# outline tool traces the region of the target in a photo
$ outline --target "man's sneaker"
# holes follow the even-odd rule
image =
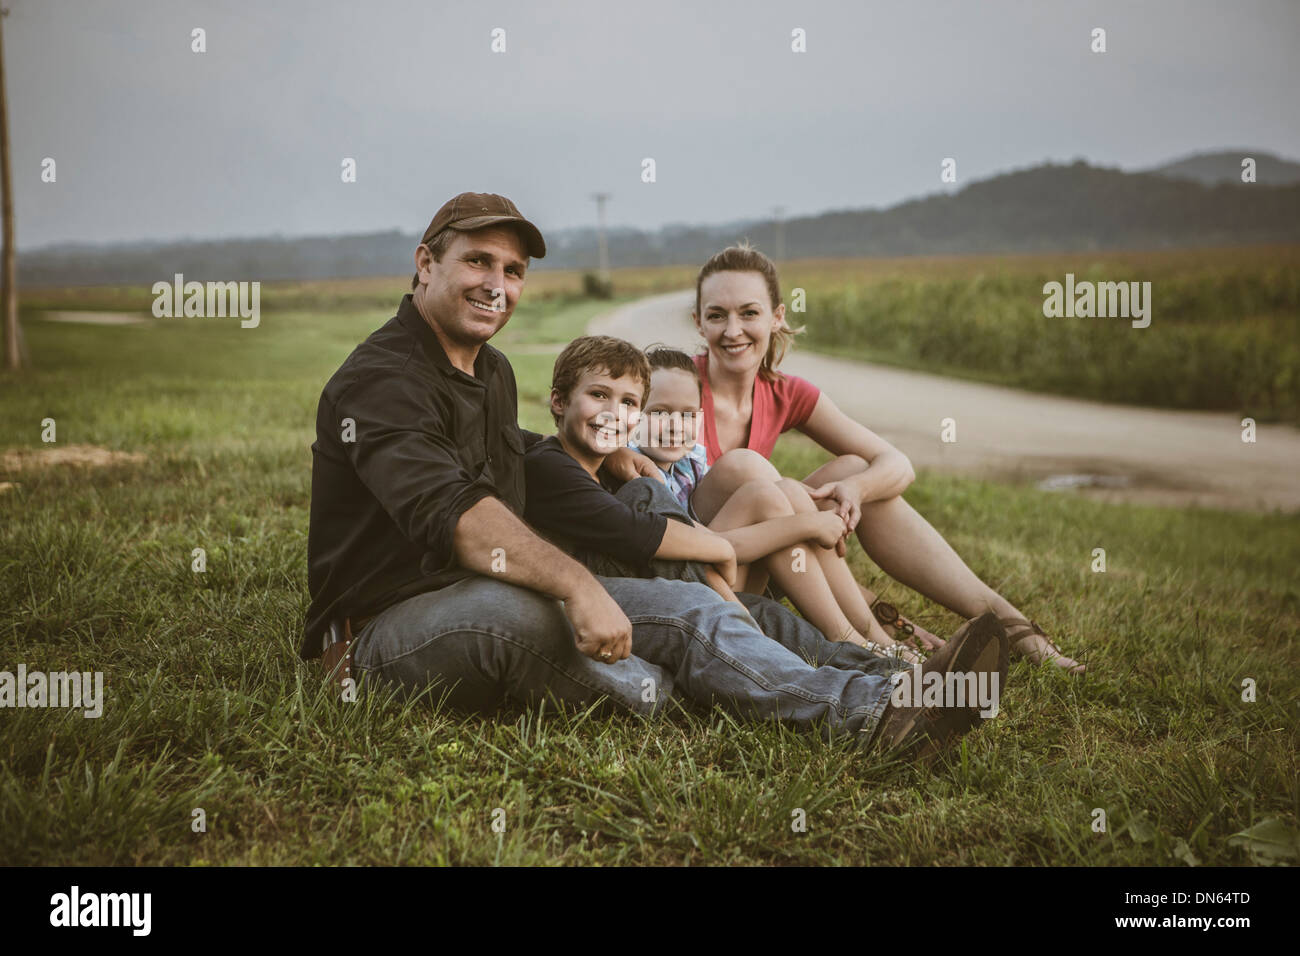
[[[953,707],[897,706],[891,701],[878,722],[875,738],[886,750],[899,753],[922,763],[930,763],[945,747],[978,724],[980,717],[978,702],[973,706]],[[977,685],[990,686],[993,673],[997,675],[999,692],[1005,685],[1009,659],[1009,644],[1005,630],[992,612],[967,621],[945,645],[933,654],[922,667],[922,678],[931,673],[938,673],[942,677],[950,672],[976,675]]]

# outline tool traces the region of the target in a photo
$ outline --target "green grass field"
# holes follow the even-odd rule
[[[40,448],[41,419],[56,419],[59,446],[83,443],[146,454],[146,461],[94,469],[5,470],[0,498],[0,669],[104,671],[105,713],[97,720],[59,709],[0,710],[0,864],[1107,864],[1208,865],[1296,862],[1300,797],[1297,749],[1300,518],[1110,505],[1041,491],[922,473],[907,495],[978,572],[1091,665],[1086,679],[1014,663],[1001,715],[929,771],[892,763],[777,726],[742,724],[719,712],[660,720],[512,711],[489,721],[371,696],[343,705],[295,655],[304,612],[312,431],[319,389],[353,346],[391,315],[405,287],[400,279],[355,290],[267,291],[260,328],[242,331],[237,320],[185,319],[131,327],[64,326],[24,315],[34,370],[0,376],[0,431],[4,448]],[[522,424],[542,430],[552,356],[530,346],[568,340],[601,306],[560,292],[525,301],[500,339],[519,375]],[[955,616],[885,583],[854,543],[854,569],[935,632],[954,630]],[[148,309],[148,298],[68,290],[28,298],[24,306]],[[775,460],[784,473],[803,475],[824,457],[802,440],[784,439]],[[207,549],[207,573],[190,571],[193,548]],[[1108,571],[1090,571],[1093,548],[1106,548]],[[194,809],[205,810],[207,832],[192,831]],[[1107,832],[1093,832],[1094,809],[1106,811]],[[1255,702],[1242,701],[1245,678],[1257,683]],[[795,810],[806,812],[807,832],[791,829]],[[496,809],[504,810],[504,832],[491,828]]]
[[[790,324],[807,326],[802,345],[835,354],[943,374],[1097,400],[1160,407],[1227,411],[1265,421],[1300,423],[1300,246],[1281,245],[1223,249],[910,259],[801,261],[782,266],[781,277],[788,307],[795,287],[806,290],[806,312],[789,314]],[[1044,283],[1063,282],[1068,271],[1079,282],[1150,282],[1150,326],[1136,330],[1126,318],[1044,317]]]

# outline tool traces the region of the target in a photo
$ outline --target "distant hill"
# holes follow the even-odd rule
[[[1169,177],[1195,181],[1207,185],[1227,184],[1241,185],[1242,160],[1247,156],[1256,160],[1256,185],[1283,186],[1300,184],[1300,165],[1265,152],[1241,149],[1201,153],[1154,168],[1148,172]]]
[[[1160,248],[1300,241],[1300,179],[1288,185],[1271,185],[1270,180],[1300,166],[1258,151],[1199,155],[1147,172],[1131,173],[1077,162],[1068,165],[1046,164],[974,182],[954,193],[930,195],[881,210],[840,210],[784,221],[786,257],[879,256]],[[239,239],[190,242],[55,246],[19,255],[20,282],[25,285],[152,283],[182,272],[188,279],[300,279],[400,274],[409,271],[418,233],[391,232],[333,237]],[[668,226],[653,232],[624,228],[609,231],[610,259],[614,267],[701,263],[720,248],[746,237],[769,253],[774,246],[774,222],[750,220],[717,226]],[[535,268],[592,268],[597,260],[595,229],[547,230],[548,254]],[[1240,155],[1253,155],[1259,163],[1257,184],[1240,184]],[[1204,183],[1195,178],[1235,170],[1235,185]]]

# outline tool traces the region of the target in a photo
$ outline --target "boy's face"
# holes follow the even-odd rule
[[[652,371],[650,394],[645,407],[640,446],[642,452],[661,465],[670,465],[689,454],[696,443],[698,417],[701,413],[699,384],[696,378],[682,369],[660,368]]]
[[[551,407],[554,413],[561,416],[557,430],[562,442],[572,455],[589,460],[603,458],[627,443],[629,432],[635,427],[640,416],[644,384],[642,379],[631,375],[615,378],[602,369],[584,371],[567,398],[552,391]]]

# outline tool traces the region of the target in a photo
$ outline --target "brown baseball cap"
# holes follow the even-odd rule
[[[495,194],[483,194],[466,192],[456,196],[441,207],[424,233],[421,244],[429,242],[433,237],[446,228],[468,231],[504,223],[515,223],[519,225],[530,257],[544,258],[546,250],[542,235],[535,225],[522,216],[517,208],[508,198]]]

